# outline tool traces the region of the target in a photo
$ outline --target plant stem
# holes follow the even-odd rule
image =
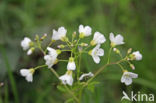
[[[110,62],[110,57],[112,49],[112,46],[109,50],[108,59],[107,64],[111,63]]]
[[[40,65],[42,66],[38,66],[34,68],[36,70],[43,67],[46,67],[48,65]]]

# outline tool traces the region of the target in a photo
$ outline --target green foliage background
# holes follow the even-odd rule
[[[133,84],[127,87],[120,83],[120,78],[122,74],[118,66],[112,66],[106,69],[97,79],[101,83],[96,85],[94,92],[90,92],[87,88],[83,94],[83,103],[119,103],[122,96],[122,91],[124,90],[130,93],[131,90],[136,91],[141,91],[141,93],[152,93],[156,94],[156,71],[155,67],[156,57],[156,28],[156,0],[1,0],[0,3],[0,82],[4,82],[4,86],[0,88],[0,103],[62,103],[70,97],[69,95],[64,93],[57,90],[57,84],[59,83],[56,77],[47,69],[40,70],[35,73],[34,79],[34,83],[27,83],[21,75],[20,77],[19,70],[24,67],[27,68],[36,66],[44,63],[44,60],[42,60],[41,53],[38,52],[28,57],[25,53],[20,46],[20,41],[26,36],[34,38],[36,34],[42,35],[43,33],[47,33],[50,37],[52,34],[52,29],[56,29],[61,26],[65,26],[68,30],[70,36],[73,31],[77,31],[79,24],[89,25],[93,28],[93,32],[98,31],[103,33],[107,38],[107,42],[103,46],[105,49],[105,55],[99,65],[96,65],[90,57],[86,55],[83,56],[82,68],[84,72],[94,71],[106,63],[106,56],[107,58],[109,44],[108,39],[110,32],[119,33],[123,35],[125,39],[125,45],[119,47],[124,54],[128,48],[131,47],[135,50],[139,50],[143,55],[143,60],[135,63],[136,68],[135,72],[139,74],[139,78],[135,80]],[[59,74],[63,74],[66,69],[66,64],[60,63],[54,67],[58,72]],[[113,58],[110,60],[114,61],[119,57],[113,54]],[[129,69],[128,67],[124,67]]]

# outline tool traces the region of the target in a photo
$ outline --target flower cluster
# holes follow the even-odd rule
[[[86,73],[83,74],[80,67],[81,61],[81,55],[84,53],[90,55],[93,60],[96,64],[99,64],[101,60],[100,58],[105,55],[104,49],[100,47],[106,42],[106,40],[105,35],[97,31],[94,33],[93,38],[90,42],[90,43],[83,42],[83,39],[92,35],[92,30],[90,26],[86,26],[80,25],[78,31],[78,36],[76,32],[75,31],[72,35],[72,39],[70,40],[67,36],[67,30],[63,27],[58,28],[58,30],[53,30],[53,33],[50,42],[44,50],[42,46],[42,41],[46,39],[47,35],[48,34],[44,34],[42,37],[36,36],[34,41],[33,42],[30,38],[26,37],[22,40],[21,45],[23,48],[23,50],[28,50],[26,55],[30,55],[37,49],[41,50],[44,56],[45,64],[34,68],[26,69],[21,69],[20,72],[23,77],[25,77],[28,82],[32,82],[33,80],[33,75],[35,71],[36,70],[40,68],[47,67],[52,70],[52,71],[58,78],[62,83],[64,85],[68,84],[66,85],[73,86],[73,82],[79,83],[84,82],[88,83],[104,69],[102,68],[98,70],[93,74],[92,72]],[[121,78],[121,82],[127,84],[125,85],[130,85],[132,82],[132,78],[137,78],[138,76],[137,74],[130,72],[121,65],[122,61],[128,63],[130,68],[135,69],[135,67],[131,62],[131,61],[136,60],[138,61],[142,59],[142,56],[139,51],[136,51],[132,52],[132,48],[128,49],[127,54],[124,58],[120,51],[116,46],[125,44],[124,39],[122,35],[118,34],[116,36],[112,33],[110,33],[109,37],[110,45],[110,49],[108,53],[108,61],[106,66],[108,65],[115,64],[119,65],[121,69],[123,72],[123,74]],[[58,74],[53,67],[54,65],[58,63],[59,62],[67,62],[66,71],[64,75],[60,76]],[[112,50],[121,57],[121,60],[117,61],[118,62],[112,63],[110,61],[110,57]],[[58,56],[62,54],[62,52],[70,52],[70,56],[67,60],[63,59],[58,58],[60,57]],[[55,48],[51,47],[53,43],[58,42],[56,41],[61,41],[62,44],[60,44]]]

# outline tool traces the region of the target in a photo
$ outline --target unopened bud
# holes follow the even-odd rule
[[[56,50],[56,51],[58,55],[61,54],[61,50],[57,49],[59,50]]]
[[[66,46],[62,45],[58,45],[57,47],[60,48],[64,48]]]
[[[72,35],[74,39],[76,36],[76,32],[73,32],[73,35]]]
[[[39,37],[36,33],[35,39],[36,41],[39,40]]]
[[[113,48],[113,51],[118,54],[120,53],[119,49],[115,48]]]
[[[127,54],[130,54],[132,52],[132,48],[129,48],[127,52]]]
[[[40,39],[42,42],[47,36],[46,32]]]
[[[130,67],[134,70],[135,70],[135,66],[132,64],[130,64]]]
[[[79,45],[84,46],[88,46],[88,44],[86,43],[82,43]]]

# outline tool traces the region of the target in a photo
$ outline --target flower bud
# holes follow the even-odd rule
[[[84,46],[88,46],[88,44],[86,43],[82,43],[79,45]]]
[[[113,51],[118,54],[120,53],[119,49],[115,48],[113,48]]]
[[[57,49],[59,50],[56,50],[56,51],[58,55],[61,54],[61,50]]]
[[[73,32],[73,33],[72,37],[75,38],[76,36],[76,32]]]
[[[64,48],[66,46],[62,45],[58,45],[57,47],[60,48]]]
[[[80,33],[79,36],[79,38],[84,38],[85,37],[84,33]]]
[[[134,70],[135,70],[135,66],[132,64],[130,64],[130,67]]]
[[[39,37],[36,33],[35,40],[38,41],[39,39]]]
[[[132,52],[132,48],[129,48],[127,52],[127,54],[130,54]]]
[[[95,39],[94,41],[93,39],[90,43],[90,45],[94,46],[95,45],[96,45]]]
[[[47,36],[46,32],[40,39],[42,42]]]

